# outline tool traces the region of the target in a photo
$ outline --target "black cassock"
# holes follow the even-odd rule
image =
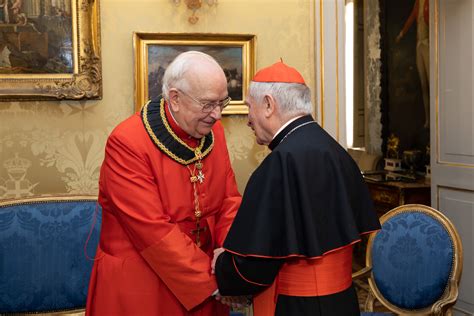
[[[220,293],[224,295],[242,295],[259,293],[267,287],[256,284],[271,284],[286,261],[295,256],[310,258],[319,257],[328,252],[351,244],[359,240],[362,234],[380,229],[379,221],[377,217],[366,185],[356,164],[347,152],[308,115],[297,119],[284,128],[268,146],[272,151],[255,171],[250,178],[244,193],[242,203],[224,244],[225,252],[219,256],[216,265],[216,275]],[[359,315],[357,298],[353,285],[346,290],[332,295],[304,297],[278,295],[275,315]]]

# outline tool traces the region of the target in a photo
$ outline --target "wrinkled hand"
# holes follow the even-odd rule
[[[250,305],[252,301],[250,296],[226,296],[216,295],[215,298],[223,304],[233,308],[241,308],[246,307]]]
[[[215,274],[215,267],[216,261],[219,255],[225,251],[225,249],[223,248],[217,248],[215,249],[214,250],[214,256],[211,263],[211,273],[214,274]]]

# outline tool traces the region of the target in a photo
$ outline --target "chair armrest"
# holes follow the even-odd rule
[[[368,266],[365,267],[353,273],[352,274],[352,279],[355,280],[365,277],[367,277],[370,273],[372,271],[372,267]]]
[[[435,315],[444,315],[446,314],[446,310],[450,308],[456,301],[458,297],[458,293],[459,289],[458,287],[457,280],[453,279],[451,279],[448,284],[446,291],[447,295],[442,299],[441,299],[432,306],[432,314]]]
[[[355,285],[362,290],[367,292],[367,295],[364,306],[364,310],[369,312],[373,312],[374,306],[374,305],[376,298],[372,292],[371,288],[369,286],[366,281],[358,280],[364,278],[369,278],[372,271],[372,267],[371,266],[367,266],[353,273],[352,274],[352,278],[353,280]]]

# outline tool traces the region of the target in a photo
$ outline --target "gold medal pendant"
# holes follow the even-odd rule
[[[196,158],[198,159],[195,163],[195,171],[196,169],[198,170],[197,179],[201,184],[204,182],[205,178],[205,176],[202,170],[203,168],[203,164],[201,161],[202,155],[199,149],[197,148],[195,151]]]
[[[197,180],[202,184],[204,182],[205,178],[205,175],[204,174],[200,169],[197,176]]]

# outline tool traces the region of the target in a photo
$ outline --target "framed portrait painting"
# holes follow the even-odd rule
[[[101,98],[102,93],[102,84],[99,25],[99,0],[0,0],[0,100],[83,99]]]
[[[187,34],[159,33],[134,33],[135,69],[135,107],[137,111],[149,100],[157,99],[161,97],[162,78],[167,67],[177,55],[183,52],[193,50],[204,52],[212,56],[222,67],[226,75],[229,95],[232,99],[229,106],[224,110],[222,114],[246,114],[248,110],[244,103],[247,88],[255,70],[255,36],[239,34],[199,34],[195,33]]]

